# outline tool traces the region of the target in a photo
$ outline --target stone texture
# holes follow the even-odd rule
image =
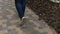
[[[54,34],[54,33],[57,34],[54,29],[50,29],[50,27],[47,24],[44,24],[48,26],[45,26],[43,24],[44,21],[43,20],[42,25],[40,24],[42,22],[38,21],[38,16],[33,13],[32,10],[29,9],[28,7],[26,7],[25,17],[27,18],[25,20],[23,20],[25,23],[27,25],[24,27],[19,26],[19,24],[21,22],[16,9],[16,10],[14,2],[15,2],[14,0],[0,0],[0,6],[1,8],[0,8],[0,25],[1,27],[0,27],[0,34],[28,34],[29,33],[29,34],[34,34],[35,32],[36,34],[44,33],[44,32],[47,32],[48,34]],[[41,29],[39,27],[41,27]],[[4,27],[2,28],[2,27]],[[7,28],[5,29],[5,28]],[[19,27],[18,26],[19,26]],[[53,30],[54,30],[54,31]],[[31,33],[32,32],[32,33]],[[37,32],[37,33],[36,33]]]

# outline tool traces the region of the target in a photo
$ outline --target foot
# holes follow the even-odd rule
[[[24,23],[24,19],[27,17],[23,17],[21,21],[20,26],[25,26],[27,24]]]

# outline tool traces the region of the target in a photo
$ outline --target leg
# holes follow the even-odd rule
[[[20,18],[22,19],[23,15],[24,17],[25,8],[25,4],[26,4],[25,0],[15,0],[15,4],[18,12]]]
[[[25,0],[15,0],[15,3],[17,11],[21,20],[22,20],[23,15],[24,17],[25,8],[25,4],[26,4]],[[24,24],[23,20],[20,25],[20,26],[24,25]]]

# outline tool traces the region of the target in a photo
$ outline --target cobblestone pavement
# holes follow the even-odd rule
[[[50,28],[43,20],[39,21],[38,20],[38,16],[33,13],[32,10],[31,10],[27,8],[26,9],[25,15],[26,19],[25,17],[24,21],[26,24],[26,26],[24,27],[20,27],[18,23],[20,23],[20,22],[17,11],[16,11],[15,7],[14,0],[0,0],[0,34],[57,34],[54,29]]]

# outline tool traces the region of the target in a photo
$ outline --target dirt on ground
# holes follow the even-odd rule
[[[28,0],[27,5],[27,6],[33,10],[35,14],[39,16],[39,19],[41,19],[41,18],[45,20],[48,25],[51,26],[60,34],[60,3],[54,3],[49,0]]]

